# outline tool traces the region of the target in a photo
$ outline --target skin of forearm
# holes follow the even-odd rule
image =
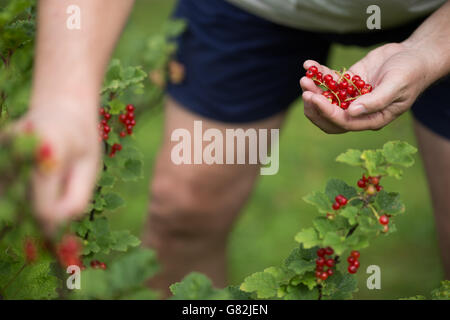
[[[43,109],[48,108],[57,108],[63,104],[71,112],[83,112],[94,113],[99,99],[99,94],[105,70],[112,52],[134,3],[134,0],[40,0],[38,4],[38,27],[31,108]],[[70,30],[65,24],[70,15],[66,12],[68,7],[74,4],[79,6],[81,15],[81,29]]]
[[[450,73],[450,1],[447,1],[444,5],[429,17],[407,40],[403,42],[406,46],[415,50],[420,54],[428,72],[427,81],[430,84]]]

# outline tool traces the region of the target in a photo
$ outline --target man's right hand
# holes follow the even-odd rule
[[[72,106],[60,105],[56,108],[32,108],[28,114],[16,124],[19,130],[27,130],[31,127],[33,131],[39,138],[40,144],[39,148],[44,148],[45,159],[40,159],[47,164],[37,165],[33,174],[32,185],[34,208],[38,219],[42,224],[46,233],[52,233],[59,224],[83,213],[91,197],[100,163],[101,147],[97,126],[96,115],[85,116],[80,112],[72,112],[68,110],[77,110]]]

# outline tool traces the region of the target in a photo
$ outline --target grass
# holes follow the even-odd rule
[[[391,140],[403,140],[415,145],[411,116],[406,114],[386,128],[376,132],[349,133],[344,135],[327,135],[310,123],[303,115],[302,104],[299,100],[293,106],[280,140],[280,169],[278,175],[261,177],[250,201],[243,211],[230,238],[229,255],[230,283],[239,284],[247,275],[281,263],[295,245],[293,237],[301,228],[310,226],[315,209],[302,201],[302,197],[311,191],[323,189],[328,178],[337,177],[354,184],[361,173],[353,168],[338,164],[334,160],[337,155],[349,148],[376,148]],[[421,162],[417,156],[417,164],[406,172],[405,178],[399,182],[391,180],[382,182],[386,189],[400,191],[407,208],[406,214],[397,220],[398,232],[391,236],[373,241],[371,247],[362,251],[361,268],[358,277],[360,290],[356,297],[362,299],[389,299],[429,293],[432,288],[437,287],[443,275],[438,253],[433,217],[427,186]],[[152,168],[161,139],[163,118],[161,112],[148,112],[140,121],[136,136],[138,147],[144,152],[146,164],[144,171],[145,179],[138,183],[124,185],[121,191],[125,194],[128,205],[111,216],[113,227],[128,228],[138,235],[141,231],[148,207],[148,182],[152,175]],[[170,13],[174,0],[163,0],[146,1],[139,0],[115,55],[132,64],[133,44],[149,34],[157,32]],[[368,50],[355,47],[345,47],[334,45],[329,63],[334,68],[347,67],[365,55]],[[381,266],[382,290],[368,290],[365,285],[368,275],[363,271],[372,264]],[[302,72],[299,60],[299,78]]]

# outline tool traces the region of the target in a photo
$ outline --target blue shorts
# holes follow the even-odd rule
[[[186,108],[192,112],[211,119],[228,123],[242,123],[260,120],[284,111],[301,95],[299,80],[304,74],[302,63],[307,59],[313,59],[325,65],[331,44],[335,42],[348,45],[368,46],[384,42],[399,42],[407,38],[412,32],[426,17],[395,29],[363,33],[343,34],[319,33],[300,30],[276,24],[249,13],[223,0],[179,0],[173,16],[184,19],[188,22],[188,30],[177,39],[179,46],[176,58],[186,67],[186,77],[182,83],[169,85],[168,94]],[[412,110],[416,118],[435,132],[450,139],[450,107],[445,97],[445,92],[450,90],[450,77],[429,88],[417,101]]]

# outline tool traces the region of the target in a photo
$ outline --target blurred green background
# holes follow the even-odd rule
[[[294,236],[301,228],[310,226],[316,210],[302,201],[302,197],[311,191],[323,189],[327,179],[331,177],[341,178],[350,183],[356,182],[360,175],[359,171],[333,161],[337,155],[349,148],[378,148],[389,140],[403,140],[415,145],[411,116],[406,114],[383,130],[376,132],[350,133],[343,135],[326,135],[304,118],[302,102],[298,101],[293,107],[281,137],[280,146],[280,169],[278,175],[261,177],[250,201],[244,210],[231,236],[229,250],[229,274],[231,284],[240,283],[245,276],[270,266],[280,264],[295,245]],[[430,290],[438,286],[443,274],[438,251],[430,200],[421,162],[417,156],[417,164],[406,172],[405,178],[400,181],[391,180],[382,182],[386,189],[400,191],[408,211],[396,221],[399,232],[389,237],[382,237],[372,242],[370,247],[362,251],[361,261],[362,267],[358,273],[359,291],[356,297],[362,299],[389,299],[421,294],[429,294]],[[136,136],[138,146],[146,156],[145,179],[137,184],[131,183],[121,187],[127,201],[126,208],[115,212],[111,218],[113,227],[130,229],[140,235],[147,211],[148,182],[152,175],[152,168],[161,139],[162,129],[162,109],[145,113],[139,123]],[[137,0],[136,6],[115,55],[130,65],[139,52],[134,52],[135,44],[153,33],[157,33],[170,14],[175,0]],[[368,50],[355,47],[333,46],[329,65],[334,68],[348,67],[365,55]],[[367,276],[364,271],[371,264],[380,265],[382,273],[382,290],[368,290],[365,285]],[[299,79],[302,73],[301,66],[303,61],[299,61]]]

